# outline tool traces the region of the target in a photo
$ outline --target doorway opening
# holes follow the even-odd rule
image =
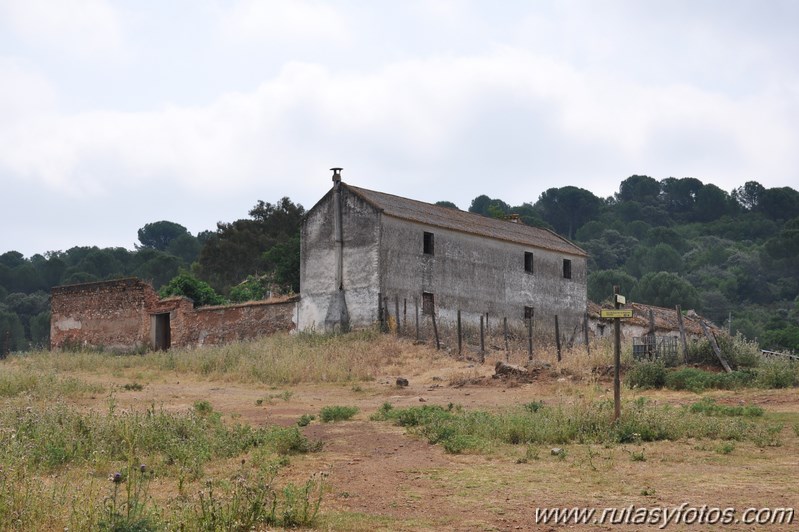
[[[171,346],[171,338],[170,313],[154,314],[153,317],[154,340],[153,345],[155,350],[168,350]]]

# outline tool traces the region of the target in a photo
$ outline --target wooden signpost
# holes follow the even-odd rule
[[[614,298],[614,310],[601,310],[599,315],[603,318],[612,318],[614,321],[614,417],[613,419],[615,423],[620,418],[621,412],[620,359],[620,340],[621,342],[620,321],[623,318],[632,318],[632,309],[621,309],[620,306],[626,303],[626,298],[619,293],[619,286],[613,286]]]
[[[616,310],[608,309],[602,309],[600,312],[600,318],[631,318],[633,313],[632,309],[620,309]]]

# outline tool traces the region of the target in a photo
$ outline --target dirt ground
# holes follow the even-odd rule
[[[542,401],[546,404],[567,403],[588,395],[592,398],[612,398],[612,381],[608,376],[593,382],[575,382],[572,378],[544,373],[533,382],[520,384],[492,379],[492,359],[483,364],[451,361],[405,375],[386,374],[372,381],[343,385],[303,385],[274,387],[194,380],[184,375],[117,375],[116,401],[121,408],[145,408],[153,404],[169,410],[188,410],[198,400],[208,400],[224,417],[257,425],[270,424],[293,425],[302,414],[316,414],[325,405],[357,406],[360,412],[350,421],[322,424],[318,419],[301,429],[308,438],[324,442],[322,452],[292,457],[282,476],[301,481],[316,471],[327,472],[329,490],[323,501],[320,528],[335,530],[627,530],[658,529],[641,525],[546,525],[535,522],[535,508],[584,506],[593,508],[660,507],[734,507],[739,513],[750,507],[799,507],[799,439],[792,425],[799,423],[799,397],[796,390],[757,390],[705,393],[726,404],[755,403],[785,424],[781,446],[760,448],[751,443],[737,442],[732,452],[719,452],[719,441],[686,441],[607,446],[564,444],[565,457],[552,455],[550,446],[538,446],[524,461],[526,446],[500,446],[489,454],[446,454],[443,449],[386,422],[369,421],[369,417],[386,401],[396,406],[455,403],[467,409],[500,409],[513,404]],[[650,391],[637,393],[624,389],[624,399],[645,396],[653,401],[687,405],[701,397],[689,392]],[[799,523],[798,515],[792,525],[729,525],[723,530],[791,530]],[[669,525],[668,530],[719,530],[719,526]],[[126,391],[121,386],[135,378],[145,386],[141,391]],[[399,375],[410,380],[406,389],[395,385]]]

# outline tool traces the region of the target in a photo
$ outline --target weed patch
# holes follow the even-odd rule
[[[708,389],[737,389],[753,385],[757,373],[751,370],[740,370],[729,373],[717,373],[705,371],[695,368],[681,368],[667,374],[665,383],[666,387],[676,390],[686,390],[698,393]]]
[[[625,381],[628,386],[632,388],[648,389],[655,388],[662,388],[666,383],[666,378],[667,372],[664,364],[658,360],[653,362],[644,362],[636,364],[629,370],[625,376]]]
[[[757,376],[755,382],[758,387],[771,389],[776,388],[787,388],[799,385],[799,364],[795,362],[791,361],[774,360],[765,362],[757,369]]]
[[[307,414],[303,414],[299,419],[296,424],[301,427],[304,427],[308,425],[314,420],[316,419],[316,416]]]
[[[52,373],[43,373],[26,370],[6,363],[0,375],[0,397],[14,397],[25,393],[37,399],[54,400],[66,397],[76,397],[103,393],[105,389],[102,385],[90,384],[77,378],[58,376]]]
[[[313,475],[302,487],[291,483],[278,490],[274,485],[276,469],[268,469],[253,476],[240,474],[228,485],[211,481],[206,482],[205,489],[198,494],[199,504],[186,516],[188,522],[194,523],[193,528],[200,530],[259,530],[261,525],[291,528],[312,526],[316,520],[323,496],[325,474]]]
[[[303,485],[288,484],[278,488],[274,481],[278,466],[288,463],[284,456],[320,450],[321,444],[304,438],[297,427],[271,426],[256,428],[245,425],[223,423],[221,415],[206,401],[199,401],[186,413],[169,413],[152,408],[143,413],[117,411],[112,396],[107,413],[83,412],[60,403],[49,404],[41,408],[7,408],[0,413],[0,521],[18,529],[57,529],[102,530],[151,530],[172,529],[176,522],[188,530],[217,530],[311,526],[316,518],[323,493],[323,479],[316,475]],[[215,493],[205,492],[195,500],[184,491],[184,484],[201,479],[208,461],[233,459],[254,452],[254,464],[266,464],[253,473],[244,469],[245,459],[241,460],[241,471],[234,481],[213,481]],[[148,492],[153,479],[177,478],[180,497],[165,506],[156,506]],[[98,485],[91,481],[77,494],[70,482],[78,471],[88,472],[89,478],[107,477],[109,484]],[[45,473],[49,481],[40,480]]]
[[[447,452],[456,453],[487,448],[494,442],[517,445],[583,443],[632,443],[691,438],[705,438],[727,440],[765,440],[769,434],[776,436],[779,432],[738,418],[743,416],[756,417],[763,414],[755,408],[742,408],[738,417],[735,410],[728,411],[719,405],[714,411],[710,403],[703,403],[699,413],[690,409],[651,405],[643,399],[625,405],[622,416],[616,424],[612,422],[613,403],[606,401],[554,407],[541,406],[534,411],[525,405],[498,414],[481,411],[464,411],[457,407],[445,408],[433,405],[395,409],[387,402],[371,419],[391,421],[425,438],[431,443],[441,444]]]
[[[727,416],[734,417],[738,416],[749,417],[760,417],[764,414],[764,410],[760,407],[756,405],[746,405],[730,406],[717,404],[715,400],[707,397],[687,407],[690,412],[712,416]]]
[[[322,408],[320,412],[320,420],[325,423],[330,422],[342,421],[351,419],[358,411],[358,407],[348,406],[328,406]]]
[[[772,389],[799,386],[799,364],[788,361],[770,361],[761,363],[756,369],[747,368],[725,373],[713,372],[691,367],[668,370],[661,362],[644,362],[633,365],[625,374],[625,382],[629,387],[642,389],[663,388],[692,391],[698,393],[711,389],[731,390],[754,387]]]
[[[52,470],[68,464],[82,464],[105,467],[108,462],[124,461],[133,447],[141,455],[151,457],[150,463],[182,472],[190,478],[200,478],[204,464],[213,459],[233,457],[258,447],[268,448],[279,454],[305,453],[316,450],[318,445],[307,440],[296,427],[285,428],[273,426],[257,428],[239,424],[231,425],[223,423],[219,414],[214,412],[206,400],[195,404],[195,409],[184,414],[174,414],[151,409],[144,413],[117,413],[112,403],[107,414],[82,413],[61,403],[39,409],[27,408],[9,409],[0,413],[0,423],[5,429],[0,435],[0,462],[21,465],[36,469]]]

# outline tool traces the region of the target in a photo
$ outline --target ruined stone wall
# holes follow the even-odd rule
[[[144,344],[149,334],[150,320],[146,309],[157,301],[157,295],[150,285],[138,279],[122,279],[111,281],[57,287],[52,289],[51,314],[51,348],[59,349],[75,346],[88,346],[125,351],[135,350]]]
[[[297,298],[282,302],[255,301],[241,304],[198,308],[185,316],[178,342],[177,333],[173,325],[173,346],[182,345],[195,345],[220,344],[250,339],[279,332],[292,330],[295,326],[295,313]]]
[[[280,302],[257,301],[234,305],[194,308],[191,300],[183,297],[160,299],[152,287],[138,278],[57,287],[52,290],[51,311],[51,348],[91,347],[126,352],[155,347],[155,317],[160,314],[169,314],[169,328],[172,347],[183,347],[230,342],[294,329],[297,298]]]

